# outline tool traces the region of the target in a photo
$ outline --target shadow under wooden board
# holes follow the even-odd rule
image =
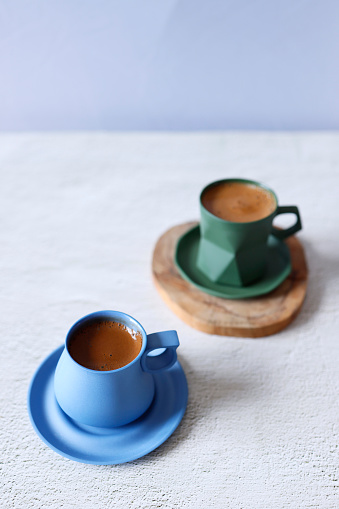
[[[201,331],[211,334],[240,337],[261,337],[271,335],[280,331],[290,324],[300,311],[306,294],[308,273],[303,247],[299,240],[293,236],[285,241],[290,251],[292,266],[292,272],[283,283],[270,293],[259,297],[239,300],[233,300],[213,296],[201,291],[181,277],[174,262],[174,253],[178,238],[198,223],[192,222],[172,227],[161,236],[157,242],[153,253],[152,270],[154,283],[165,303],[171,308],[173,312],[189,325]]]

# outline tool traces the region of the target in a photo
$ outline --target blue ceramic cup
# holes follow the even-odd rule
[[[154,383],[153,374],[170,368],[177,360],[176,350],[179,345],[177,332],[173,330],[155,333],[147,335],[141,324],[132,317],[124,313],[116,311],[100,311],[88,315],[76,322],[67,334],[64,350],[60,358],[55,371],[54,384],[55,396],[61,408],[69,417],[82,424],[98,427],[115,427],[129,423],[141,416],[151,405],[154,395]],[[71,357],[68,347],[70,341],[79,328],[97,320],[118,322],[142,334],[142,346],[138,355],[128,364],[118,369],[107,371],[98,371],[84,367],[78,363]]]

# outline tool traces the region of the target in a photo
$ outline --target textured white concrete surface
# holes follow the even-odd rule
[[[339,313],[338,308],[339,257],[339,134],[236,134],[87,134],[4,134],[0,136],[0,243],[1,317],[0,424],[1,451],[0,506],[6,508],[266,508],[335,508],[339,507],[338,400]],[[299,204],[305,229],[298,235],[306,250],[310,273],[308,293],[302,312],[286,330],[275,336],[257,340],[210,336],[188,327],[167,308],[152,285],[150,269],[153,246],[160,235],[170,226],[198,217],[198,193],[208,181],[230,176],[252,177],[266,183],[277,191],[281,204]],[[173,436],[153,453],[132,463],[115,466],[90,466],[67,460],[46,447],[32,429],[26,409],[27,388],[35,370],[50,352],[64,342],[66,332],[75,320],[91,311],[108,308],[122,310],[138,318],[148,332],[177,328],[181,342],[179,355],[189,383],[189,403],[185,417]]]

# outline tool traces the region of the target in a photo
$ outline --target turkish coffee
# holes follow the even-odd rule
[[[218,217],[227,221],[234,222],[253,222],[264,218],[273,213],[277,206],[274,195],[267,190],[259,186],[250,183],[227,181],[208,187],[201,197],[202,204],[209,212]]]
[[[139,331],[135,331],[123,324],[115,321],[105,320],[94,320],[81,326],[81,324],[73,333],[68,344],[68,350],[70,355],[76,362],[89,369],[103,371],[108,371],[118,369],[130,363],[137,357],[141,350],[142,344],[142,335]]]

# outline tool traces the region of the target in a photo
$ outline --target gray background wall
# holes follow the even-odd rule
[[[339,2],[335,0],[65,0],[0,0],[0,130],[116,129],[121,130],[270,129],[339,129]]]

